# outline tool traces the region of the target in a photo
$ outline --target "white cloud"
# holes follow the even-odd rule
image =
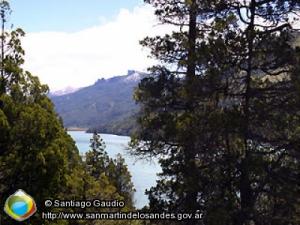
[[[155,62],[146,56],[150,53],[138,44],[145,36],[150,35],[166,33],[167,28],[162,26],[157,26],[158,23],[151,7],[146,5],[137,7],[132,11],[121,9],[117,17],[112,21],[106,21],[102,18],[98,26],[92,27],[75,33],[53,32],[28,33],[23,41],[23,46],[26,52],[25,61],[26,59],[25,68],[34,74],[39,76],[42,82],[48,84],[52,90],[56,90],[61,89],[67,86],[80,87],[90,85],[100,78],[107,78],[112,76],[126,74],[128,69],[132,69],[144,71]]]

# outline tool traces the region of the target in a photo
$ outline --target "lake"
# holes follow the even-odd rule
[[[132,181],[136,189],[135,198],[136,207],[141,208],[148,204],[148,199],[145,194],[145,190],[148,189],[156,184],[157,174],[161,171],[160,167],[158,163],[145,161],[146,160],[137,160],[133,157],[129,155],[126,149],[130,140],[130,137],[124,136],[120,136],[108,134],[100,134],[106,145],[106,150],[108,154],[111,158],[115,158],[118,153],[122,154],[122,155],[125,160],[129,170],[132,176]],[[84,131],[70,131],[68,132],[74,140],[81,154],[82,154],[89,150],[90,139],[92,138],[92,134],[85,133]]]

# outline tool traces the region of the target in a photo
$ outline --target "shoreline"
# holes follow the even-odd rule
[[[73,127],[67,127],[66,130],[69,131],[85,131],[85,132],[89,129],[87,128]]]

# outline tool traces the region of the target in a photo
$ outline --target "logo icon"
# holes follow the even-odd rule
[[[35,201],[34,200],[31,196],[27,194],[22,190],[19,190],[16,192],[7,199],[5,204],[4,211],[12,218],[17,221],[23,221],[27,219],[33,215],[36,211],[37,210]]]

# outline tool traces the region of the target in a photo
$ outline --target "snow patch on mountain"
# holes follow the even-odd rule
[[[65,88],[61,90],[56,91],[49,93],[53,96],[61,96],[73,93],[81,89],[82,88],[76,88],[68,86],[68,87]]]
[[[129,70],[127,75],[124,80],[126,81],[124,82],[139,82],[145,75],[146,74],[138,71],[133,70]]]

